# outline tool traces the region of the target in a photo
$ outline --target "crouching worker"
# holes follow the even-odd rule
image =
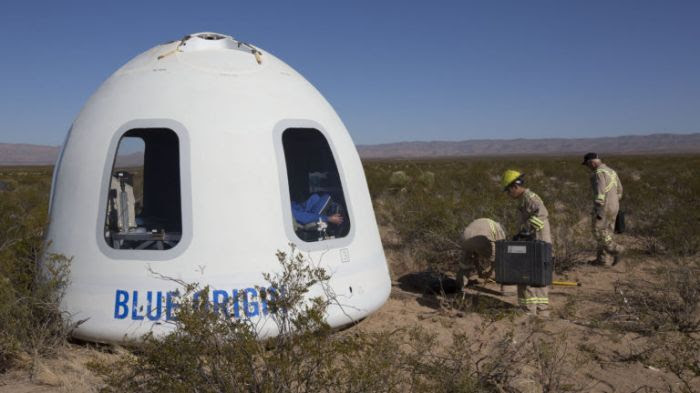
[[[519,226],[521,234],[529,234],[533,240],[540,240],[552,244],[547,208],[539,196],[525,187],[524,174],[514,170],[508,170],[503,174],[501,185],[511,198],[518,200]],[[548,287],[537,287],[518,284],[517,288],[519,305],[530,315],[538,315],[545,318],[549,318],[549,310]]]
[[[481,278],[486,278],[490,277],[493,271],[493,265],[495,258],[495,243],[496,241],[505,239],[505,233],[500,224],[488,218],[479,218],[470,223],[465,229],[461,240],[462,250],[462,254],[457,275],[457,287],[460,291],[464,285],[464,276],[468,277],[468,284],[475,281],[477,276]],[[501,295],[515,295],[516,287],[512,285],[501,285]]]

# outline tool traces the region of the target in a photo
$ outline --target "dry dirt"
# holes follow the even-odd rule
[[[631,276],[648,278],[653,274],[650,269],[666,262],[663,258],[634,255],[616,267],[608,268],[583,265],[563,276],[554,278],[581,282],[579,287],[554,287],[550,290],[551,316],[547,321],[529,317],[516,310],[516,296],[501,297],[496,291],[499,287],[493,282],[483,283],[469,289],[463,294],[448,295],[447,300],[454,302],[465,301],[469,304],[478,306],[479,312],[464,312],[439,306],[447,299],[436,296],[428,288],[431,284],[424,274],[414,273],[395,275],[391,297],[380,310],[352,328],[374,331],[422,325],[427,331],[436,333],[442,345],[449,345],[453,332],[463,332],[469,334],[477,346],[482,346],[486,356],[489,350],[488,344],[512,332],[514,341],[535,330],[539,336],[561,337],[565,365],[564,370],[566,381],[586,392],[655,392],[680,391],[680,381],[671,373],[636,360],[624,360],[647,344],[651,338],[599,326],[600,315],[606,308],[605,299],[609,297],[617,280]],[[100,380],[86,368],[89,361],[99,359],[116,359],[120,348],[102,347],[71,343],[54,358],[33,362],[29,356],[19,368],[0,377],[0,392],[94,392],[100,388]],[[401,271],[407,262],[396,258],[406,258],[406,254],[387,250],[388,261],[395,271]],[[693,380],[693,388],[700,392],[700,377]],[[497,313],[488,312],[497,308]]]

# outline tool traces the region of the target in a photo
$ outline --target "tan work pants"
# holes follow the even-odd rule
[[[517,287],[518,302],[523,310],[532,315],[538,315],[546,318],[549,317],[549,310],[548,287],[535,287],[522,284],[518,284]]]
[[[592,216],[592,232],[597,244],[597,260],[602,264],[611,265],[614,256],[619,254],[623,250],[621,246],[614,241],[613,237],[615,222],[618,210],[607,208],[603,212],[601,218],[598,218],[595,211]]]

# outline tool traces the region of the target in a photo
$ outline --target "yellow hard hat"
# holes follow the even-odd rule
[[[509,185],[523,176],[524,175],[520,172],[515,170],[510,169],[505,171],[502,177],[501,184],[502,188],[506,189]]]

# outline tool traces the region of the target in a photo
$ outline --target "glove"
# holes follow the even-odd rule
[[[596,217],[596,219],[601,220],[603,219],[604,213],[604,207],[605,206],[596,204],[594,209],[594,213]]]
[[[522,230],[512,238],[515,241],[527,241],[534,240],[534,234],[526,230]]]

